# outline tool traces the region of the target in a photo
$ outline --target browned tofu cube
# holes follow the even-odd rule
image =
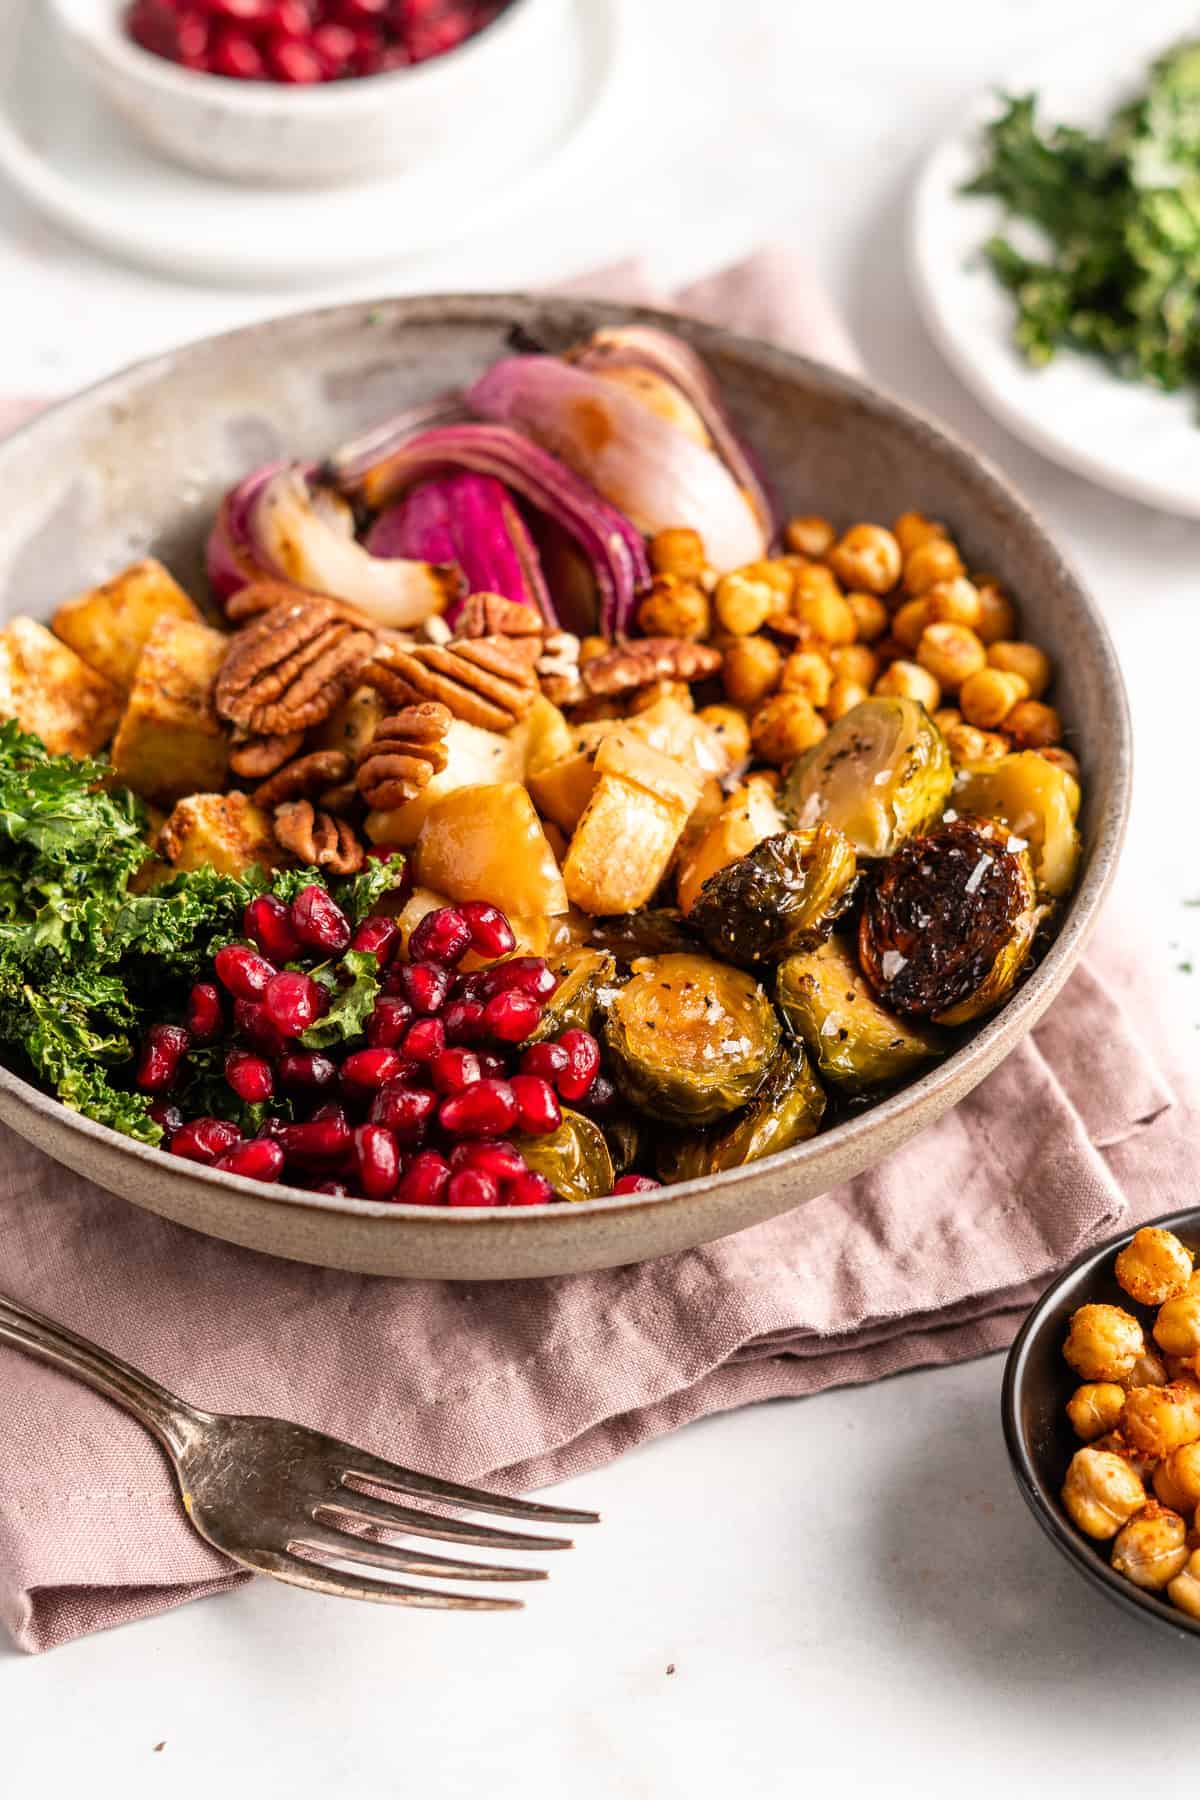
[[[41,624],[27,617],[16,617],[0,634],[0,717],[15,719],[24,730],[36,734],[52,754],[68,753],[81,757],[93,754],[109,742],[120,715],[121,693]]]
[[[230,640],[226,635],[201,624],[166,616],[154,624],[137,665],[133,687],[112,748],[113,767],[122,780],[144,797],[168,805],[187,795],[221,789],[226,784],[228,737],[213,708],[213,687]]]
[[[167,617],[203,624],[203,615],[162,564],[154,559],[147,559],[130,566],[108,582],[61,604],[51,621],[54,632],[108,680],[127,692],[132,686],[139,657],[157,619]]]
[[[244,794],[236,791],[228,793],[198,793],[179,800],[159,835],[159,849],[176,870],[193,870],[209,864],[222,873],[238,875],[256,864],[266,869],[284,860],[275,840],[270,818]]]

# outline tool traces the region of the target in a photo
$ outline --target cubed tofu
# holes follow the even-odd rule
[[[159,849],[176,870],[192,870],[208,865],[223,873],[238,875],[256,864],[267,869],[284,860],[275,839],[270,818],[244,794],[236,791],[228,793],[198,793],[179,800],[159,835]]]
[[[603,915],[632,911],[648,903],[661,882],[690,815],[702,795],[703,777],[650,747],[627,730],[607,736],[596,751],[597,783],[573,836],[562,871],[570,903],[588,914]]]
[[[94,754],[109,742],[121,712],[121,692],[88,665],[73,650],[35,620],[17,616],[0,634],[0,717],[15,719],[24,731],[36,734],[52,754],[69,753],[78,757]]]
[[[133,687],[112,748],[113,767],[122,780],[142,796],[168,805],[187,795],[218,790],[225,785],[229,741],[213,706],[213,687],[230,640],[225,635],[202,624],[168,617],[155,622],[137,665]]]
[[[51,628],[88,664],[126,693],[132,687],[138,661],[154,624],[163,617],[203,624],[203,615],[162,564],[153,558],[133,564],[108,582],[63,603],[54,615]]]

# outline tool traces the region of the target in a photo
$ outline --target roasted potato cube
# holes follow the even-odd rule
[[[445,738],[446,767],[434,775],[414,799],[395,809],[370,811],[364,824],[367,837],[375,844],[385,843],[409,848],[415,844],[430,810],[449,794],[468,787],[490,786],[522,780],[525,766],[525,747],[513,732],[505,736],[455,718]]]
[[[167,617],[154,624],[138,662],[133,687],[112,748],[113,767],[120,778],[142,796],[169,804],[185,796],[223,788],[226,778],[228,741],[213,706],[213,687],[229,643],[226,635],[190,621]]]
[[[43,625],[25,617],[16,617],[0,635],[0,717],[15,719],[23,730],[36,734],[52,754],[68,753],[81,757],[93,754],[109,742],[120,714],[121,696],[117,688],[85,663],[71,647],[55,638]]]
[[[701,775],[653,749],[626,729],[604,738],[596,753],[597,784],[576,829],[562,870],[569,899],[582,911],[597,915],[630,912],[648,903],[661,881],[677,844],[704,788]]]
[[[354,690],[332,715],[310,733],[310,743],[313,750],[341,750],[353,760],[373,739],[377,725],[386,714],[386,703],[376,690],[365,686]]]
[[[193,870],[209,864],[222,873],[238,875],[256,864],[267,869],[284,860],[274,837],[269,817],[242,792],[223,793],[198,793],[179,800],[159,835],[159,848],[176,870]]]
[[[460,789],[443,797],[427,814],[414,853],[414,873],[419,884],[458,901],[487,900],[509,915],[531,918],[555,916],[567,912],[567,898],[559,868],[526,789],[518,780]]]
[[[52,619],[52,630],[95,670],[126,692],[132,687],[140,654],[158,618],[167,617],[202,625],[203,615],[162,564],[152,558],[135,563],[104,584],[62,603]]]

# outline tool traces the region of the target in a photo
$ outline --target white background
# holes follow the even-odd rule
[[[823,1781],[849,1793],[1086,1793],[1105,1785],[1152,1792],[1175,1772],[1194,1782],[1197,1647],[1123,1617],[1062,1566],[1020,1504],[1007,1470],[998,1424],[999,1358],[706,1421],[561,1491],[606,1515],[521,1615],[444,1619],[319,1601],[265,1583],[30,1660],[0,1649],[0,1791],[54,1796],[379,1794],[602,1797],[788,1796]],[[971,93],[1026,63],[1041,41],[1078,29],[1081,55],[1120,54],[1121,8],[1091,0],[908,0],[637,0],[649,97],[619,121],[610,150],[585,181],[469,242],[323,295],[524,285],[563,277],[636,250],[667,278],[694,276],[774,235],[801,244],[847,314],[873,377],[953,424],[1011,473],[1082,568],[1109,619],[1126,666],[1138,742],[1137,793],[1127,863],[1191,1033],[1200,1027],[1200,913],[1183,905],[1200,894],[1194,748],[1200,529],[1105,495],[1026,451],[978,410],[940,361],[917,321],[903,275],[906,197],[919,156]],[[192,289],[105,264],[68,243],[0,191],[0,392],[64,392],[148,351],[309,301],[310,295]]]

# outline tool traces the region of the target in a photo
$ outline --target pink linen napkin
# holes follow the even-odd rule
[[[460,1479],[533,1487],[605,1462],[635,1443],[721,1409],[976,1356],[1004,1345],[1041,1284],[1082,1247],[1123,1225],[1188,1203],[1197,1107],[1166,1046],[1145,991],[1146,951],[1115,935],[1097,944],[1040,1027],[954,1112],[870,1173],[781,1218],[710,1246],[623,1270],[527,1283],[393,1282],[288,1264],[218,1243],[148,1215],[60,1168],[8,1132],[0,1145],[0,1290],[62,1319],[206,1407],[287,1415],[409,1464]],[[159,1450],[130,1418],[73,1381],[0,1346],[0,1617],[19,1648],[34,1652],[247,1580],[189,1529]],[[679,305],[853,367],[855,354],[841,327],[791,259],[772,251],[677,297]],[[605,291],[646,297],[635,271],[611,272]],[[1157,1035],[1145,1042],[1129,1014]]]

